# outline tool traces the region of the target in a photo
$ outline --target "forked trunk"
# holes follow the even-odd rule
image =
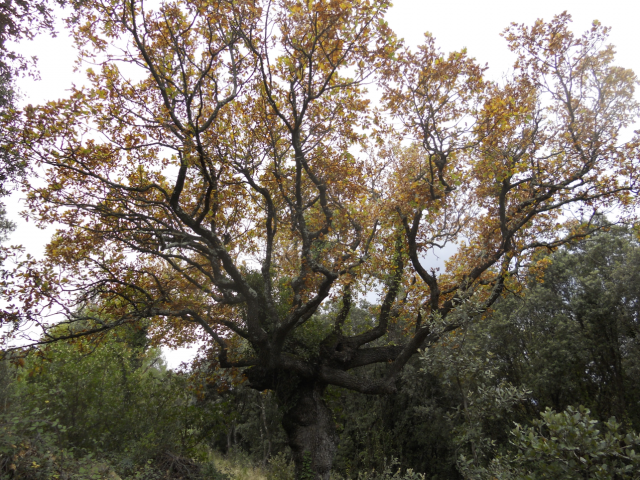
[[[312,382],[301,382],[292,394],[286,403],[289,408],[285,410],[282,423],[287,434],[295,465],[296,480],[328,480],[337,448],[337,437],[332,413],[322,398],[325,386]]]

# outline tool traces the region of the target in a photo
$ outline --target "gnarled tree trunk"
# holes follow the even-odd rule
[[[293,391],[288,392],[290,396],[286,401],[282,424],[287,435],[295,464],[296,478],[307,480],[313,479],[320,480],[328,480],[337,448],[338,439],[332,413],[322,398],[326,386],[312,381],[298,383],[298,387]]]
[[[302,378],[291,372],[259,366],[253,366],[244,372],[252,388],[261,391],[267,389],[275,391],[278,402],[283,411],[282,424],[288,438],[294,461],[297,480],[328,480],[330,475],[337,448],[338,440],[332,413],[322,398],[327,385],[312,377]]]

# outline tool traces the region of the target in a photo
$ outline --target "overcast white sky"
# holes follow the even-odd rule
[[[458,50],[464,47],[481,63],[489,63],[488,76],[497,80],[510,69],[513,58],[500,34],[511,22],[531,24],[538,18],[548,20],[557,14],[567,10],[574,18],[573,29],[578,34],[589,28],[593,20],[597,19],[604,25],[612,27],[610,42],[617,47],[617,65],[629,68],[640,74],[640,1],[626,0],[536,0],[530,1],[508,0],[396,0],[387,17],[389,24],[408,45],[414,46],[422,42],[424,32],[429,31],[435,36],[438,45],[445,51]],[[82,84],[83,74],[73,72],[75,54],[70,40],[62,30],[55,39],[44,36],[18,47],[27,56],[38,56],[41,81],[21,80],[18,85],[24,95],[24,103],[36,104],[64,97],[71,83]],[[22,221],[17,214],[22,208],[19,196],[15,195],[6,202],[9,215],[19,226],[10,239],[10,244],[23,244],[34,256],[40,256],[50,234]],[[188,356],[186,352],[168,352],[169,365],[174,365]]]

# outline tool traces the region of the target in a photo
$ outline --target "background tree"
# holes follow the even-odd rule
[[[151,11],[141,1],[78,1],[74,33],[82,56],[98,67],[88,71],[89,88],[75,90],[70,98],[25,111],[18,151],[44,170],[45,187],[28,187],[30,207],[40,222],[63,225],[47,248],[47,261],[25,273],[14,289],[26,307],[5,317],[16,324],[33,320],[44,327],[42,343],[59,340],[42,315],[57,310],[66,316],[64,323],[85,322],[92,327],[61,336],[67,338],[94,333],[149,318],[154,340],[168,344],[207,340],[223,368],[243,368],[252,388],[275,390],[299,477],[309,474],[328,479],[336,449],[335,424],[323,398],[327,384],[369,394],[393,393],[404,366],[417,353],[489,307],[535,263],[537,250],[555,248],[601,227],[587,220],[602,207],[617,206],[622,221],[634,221],[638,152],[638,141],[623,142],[619,134],[637,119],[633,72],[613,66],[613,48],[605,45],[607,30],[596,23],[582,38],[569,32],[567,14],[528,27],[515,25],[504,34],[518,57],[513,77],[500,86],[483,80],[483,70],[464,51],[443,55],[429,36],[416,53],[403,48],[383,20],[386,2],[213,1],[161,2]],[[436,246],[455,240],[461,244],[443,274],[428,269],[424,256]],[[345,330],[355,299],[380,293],[358,330]],[[381,93],[381,108],[373,109],[363,83],[368,82]],[[333,298],[340,304],[328,320],[321,307]],[[382,375],[370,376],[362,366],[386,364]],[[582,222],[563,221],[572,208],[582,211]]]
[[[450,387],[445,389],[456,395],[451,399],[441,398],[436,404],[446,411],[455,409],[450,435],[457,434],[453,441],[466,440],[457,451],[465,457],[459,460],[458,469],[465,478],[491,478],[491,472],[484,469],[500,451],[516,463],[524,458],[510,450],[515,438],[524,441],[523,431],[509,433],[514,423],[540,425],[548,420],[545,410],[559,412],[553,422],[573,418],[578,410],[586,408],[592,411],[585,419],[579,415],[571,421],[588,425],[593,435],[606,435],[608,422],[617,422],[620,439],[640,427],[634,405],[638,402],[637,364],[640,357],[638,347],[637,298],[639,290],[637,280],[638,242],[632,230],[613,227],[544,257],[548,264],[542,277],[532,276],[522,294],[501,299],[491,314],[460,331],[452,333],[423,357],[426,370]],[[544,470],[544,452],[536,447],[531,451],[530,473]],[[484,455],[475,455],[472,447],[475,436],[485,448]],[[473,373],[461,382],[462,392],[456,392],[456,378],[461,372]],[[476,418],[466,415],[466,410],[481,412]],[[519,398],[512,396],[514,387],[523,392]],[[511,478],[503,471],[504,477],[493,471],[498,478]],[[630,465],[626,459],[621,465]]]
[[[524,384],[532,389],[532,395],[539,409],[550,408],[560,412],[570,405],[585,405],[601,422],[612,416],[638,430],[640,422],[634,407],[638,392],[637,372],[639,356],[637,308],[639,289],[637,273],[638,255],[637,241],[631,231],[615,228],[608,232],[599,234],[546,257],[550,264],[544,274],[543,283],[532,281],[525,295],[520,299],[508,299],[497,308],[490,334],[494,339],[487,347],[490,351],[501,352],[502,374],[511,381]]]

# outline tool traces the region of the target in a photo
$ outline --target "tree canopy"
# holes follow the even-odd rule
[[[83,0],[70,21],[81,58],[93,66],[87,70],[88,87],[74,89],[70,98],[27,109],[16,121],[21,135],[15,146],[16,154],[29,159],[44,181],[27,187],[30,213],[39,223],[59,225],[43,263],[26,268],[11,287],[17,307],[5,309],[4,318],[14,335],[26,321],[43,326],[42,344],[60,339],[48,318],[84,325],[62,337],[95,334],[146,318],[156,342],[172,345],[204,340],[222,368],[242,368],[253,389],[273,389],[285,411],[283,422],[300,476],[307,464],[319,478],[328,478],[336,448],[333,420],[321,396],[328,384],[374,395],[394,392],[401,370],[415,354],[488,309],[506,289],[517,290],[527,275],[543,269],[546,258],[538,255],[602,228],[593,218],[612,209],[620,222],[635,222],[639,138],[626,132],[637,121],[636,78],[632,71],[614,65],[614,48],[606,44],[607,29],[596,22],[582,37],[572,34],[567,13],[532,26],[512,25],[503,35],[518,58],[511,75],[500,84],[486,80],[483,67],[464,51],[444,54],[429,35],[415,52],[405,47],[383,20],[388,3],[368,1],[162,1],[150,7],[138,0]],[[428,253],[455,242],[458,250],[441,273],[429,266]],[[353,306],[364,299],[378,298],[367,310],[367,321],[349,328]],[[362,366],[386,364],[384,376],[370,376]]]

